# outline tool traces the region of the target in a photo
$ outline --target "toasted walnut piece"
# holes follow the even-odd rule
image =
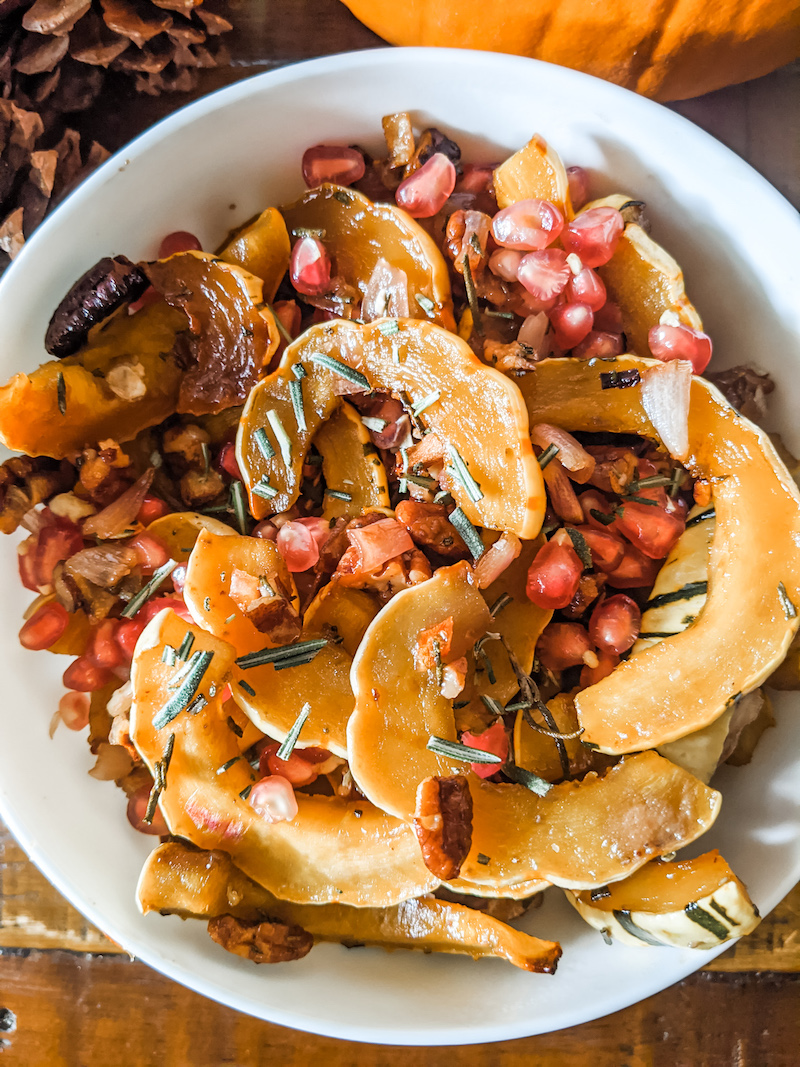
[[[243,611],[259,632],[267,634],[277,644],[288,644],[299,636],[302,626],[300,618],[293,610],[290,604],[281,596],[260,598],[250,603]]]
[[[438,877],[445,881],[457,878],[471,847],[473,804],[466,777],[459,775],[448,777],[429,777],[421,782],[417,790],[414,825],[426,867]]]
[[[147,287],[147,279],[142,271],[125,256],[105,257],[79,278],[59,304],[50,321],[45,338],[45,347],[49,353],[60,358],[71,355],[78,351],[85,342],[92,327],[107,317],[126,301],[138,299]]]
[[[183,474],[189,469],[205,469],[205,454],[203,446],[209,446],[211,439],[209,433],[204,429],[195,424],[187,424],[172,427],[166,430],[163,437],[163,451],[171,468],[178,474]]]
[[[506,372],[517,370],[535,370],[536,358],[536,352],[531,346],[515,341],[505,344],[492,339],[487,339],[483,346],[483,355],[484,361],[501,371]]]
[[[208,505],[224,492],[225,484],[220,474],[212,468],[207,471],[189,470],[183,476],[180,481],[180,491],[181,497],[187,506],[196,509]]]
[[[92,502],[103,507],[119,497],[128,487],[132,478],[128,469],[128,459],[115,442],[102,442],[100,451],[91,448],[84,451],[78,462],[80,471],[79,482]]]
[[[635,479],[638,459],[636,455],[629,449],[611,446],[590,446],[586,446],[586,451],[596,458],[596,467],[588,483],[606,492],[622,493],[631,482]]]
[[[758,372],[750,365],[738,365],[723,371],[709,374],[705,376],[717,386],[731,405],[747,418],[757,422],[766,415],[766,396],[774,391],[775,383],[769,374]]]
[[[313,937],[299,926],[266,920],[262,921],[250,921],[238,919],[231,915],[225,915],[209,920],[208,931],[212,939],[230,952],[257,963],[275,963],[286,962],[303,958],[313,946]]]

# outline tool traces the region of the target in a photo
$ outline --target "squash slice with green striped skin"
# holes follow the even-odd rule
[[[717,525],[710,552],[707,600],[697,620],[690,628],[630,657],[599,683],[582,691],[575,700],[585,740],[612,754],[653,748],[708,726],[740,696],[758,687],[781,662],[800,623],[795,605],[800,605],[800,495],[766,434],[735,412],[712,384],[693,376],[690,393],[688,457],[679,457],[692,474],[711,482]],[[601,375],[613,370],[638,370],[641,375],[658,362],[625,356],[595,364],[569,359],[547,360],[516,381],[527,402],[531,423],[550,422],[570,432],[584,430],[639,434],[659,440],[642,404],[641,387],[602,389]]]
[[[290,240],[283,218],[277,208],[267,208],[253,221],[232,234],[220,252],[219,257],[227,263],[237,264],[263,281],[263,299],[272,301],[289,266],[290,250]]]
[[[340,277],[357,291],[357,300],[362,300],[377,264],[383,260],[407,274],[409,318],[429,319],[448,330],[455,330],[448,268],[440,249],[419,223],[396,205],[373,202],[356,190],[326,183],[308,191],[294,204],[280,209],[292,234],[302,230],[322,231],[321,239],[332,261],[331,275]]]
[[[163,304],[153,304],[133,316],[121,313],[94,328],[86,345],[76,355],[45,363],[30,374],[16,374],[0,390],[0,439],[10,449],[36,456],[48,456],[58,459],[68,458],[108,437],[125,443],[146,428],[159,424],[175,411],[183,371],[171,354],[177,334],[188,326],[185,314]],[[109,373],[125,367],[142,368],[143,396],[126,400],[117,395],[106,380]],[[63,414],[59,408],[58,389],[59,374],[63,375],[65,404]]]
[[[249,921],[267,918],[302,927],[318,941],[463,954],[474,958],[499,957],[528,972],[553,973],[561,952],[557,943],[541,940],[468,907],[429,897],[407,901],[391,908],[355,908],[341,904],[305,905],[280,900],[242,873],[225,853],[191,851],[177,841],[160,845],[146,858],[137,889],[137,901],[144,915],[151,911],[208,919],[228,914]]]
[[[493,180],[494,188],[499,208],[505,208],[518,201],[532,198],[546,200],[557,206],[568,221],[573,217],[568,178],[562,161],[553,148],[539,135],[535,135],[528,143],[511,156],[494,171]]]
[[[702,949],[712,949],[730,939],[751,933],[760,921],[760,916],[745,887],[715,849],[695,859],[671,862],[655,861],[646,865],[628,879],[598,892],[567,892],[567,897],[584,919],[603,934],[629,946],[642,947],[650,945]]]
[[[675,314],[681,323],[695,330],[702,331],[703,325],[700,315],[686,294],[682,270],[672,256],[661,246],[636,222],[627,222],[611,261],[596,269],[606,286],[609,299],[618,304],[622,313],[623,330],[630,351],[643,355],[649,355],[648,333],[650,328],[658,325],[665,313]],[[586,204],[578,214],[600,207],[611,207],[619,209],[635,201],[622,194],[616,194]]]
[[[363,326],[340,320],[312,327],[285,350],[279,369],[251,390],[237,437],[237,460],[249,490],[252,513],[259,518],[288,509],[298,497],[305,454],[320,425],[332,415],[342,401],[336,394],[337,364],[366,388],[379,389],[406,396],[420,411],[419,422],[443,441],[453,470],[463,462],[472,481],[469,487],[455,474],[444,474],[441,480],[474,525],[514,532],[521,538],[534,538],[540,529],[546,504],[542,476],[531,445],[526,410],[516,385],[506,376],[482,363],[463,340],[433,324],[414,320],[380,320]],[[293,406],[290,383],[296,381],[292,366],[302,364],[303,430]],[[266,498],[253,491],[261,482],[278,491],[275,496]]]
[[[279,741],[285,738],[304,706],[309,703],[311,710],[297,743],[297,747],[322,747],[339,756],[346,757],[345,734],[347,720],[353,708],[353,698],[349,681],[351,658],[341,646],[329,643],[308,663],[279,670],[269,663],[245,669],[232,666],[232,693],[237,703],[259,729]],[[276,645],[266,634],[260,632],[230,594],[231,580],[235,569],[257,578],[264,575],[270,584],[283,589],[292,605],[297,603],[294,583],[274,543],[265,539],[237,536],[221,536],[206,530],[198,538],[187,568],[184,596],[194,620],[217,638],[230,643],[239,657]],[[317,629],[304,629],[299,639],[306,640],[321,636]]]
[[[298,815],[291,821],[268,823],[242,796],[256,779],[248,762],[240,756],[237,734],[231,729],[220,694],[231,679],[235,649],[199,628],[187,624],[167,610],[152,620],[138,641],[132,669],[133,705],[131,712],[131,738],[151,772],[164,756],[171,734],[175,737],[159,805],[171,833],[206,849],[223,849],[244,873],[279,898],[306,904],[347,903],[355,906],[388,907],[432,890],[438,882],[423,865],[414,831],[366,802],[297,793]],[[187,632],[194,636],[193,653],[214,653],[196,692],[208,701],[193,713],[184,709],[159,729],[153,722],[178,690],[169,687],[179,667],[162,662],[166,644],[178,649]]]
[[[320,426],[313,443],[322,455],[322,468],[327,490],[345,494],[349,500],[326,491],[323,503],[322,517],[329,520],[344,516],[359,516],[366,510],[390,507],[386,469],[359,414],[350,404],[342,403],[336,412]]]
[[[521,785],[495,784],[477,777],[464,762],[436,754],[426,748],[430,735],[456,741],[452,702],[441,696],[435,670],[417,670],[414,660],[419,634],[452,615],[455,625],[451,655],[458,658],[491,624],[489,612],[466,562],[439,569],[430,580],[396,594],[371,624],[353,662],[351,679],[357,705],[346,730],[351,770],[360,790],[378,807],[408,822],[413,818],[418,784],[429,776],[467,775],[473,802],[472,847],[460,875],[476,886],[503,887],[538,878],[563,886],[587,889],[626,877],[649,859],[688,844],[714,823],[721,796],[652,751],[624,759],[601,778],[589,773],[581,782],[564,782],[539,796]],[[489,858],[488,864],[478,862],[478,854]]]

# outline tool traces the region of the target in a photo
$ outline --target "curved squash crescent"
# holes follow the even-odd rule
[[[612,754],[650,749],[710,725],[737,697],[757,687],[781,662],[800,623],[795,605],[800,605],[800,495],[766,434],[735,412],[711,383],[693,376],[690,393],[688,458],[682,460],[692,474],[711,482],[717,525],[711,546],[707,600],[696,622],[685,630],[631,656],[602,681],[578,694],[576,702],[585,740]],[[572,359],[547,360],[518,380],[532,423],[546,421],[570,431],[603,431],[640,434],[658,441],[658,435],[642,406],[640,387],[603,390],[600,375],[610,370],[635,369],[643,374],[658,361],[625,356],[593,365]]]

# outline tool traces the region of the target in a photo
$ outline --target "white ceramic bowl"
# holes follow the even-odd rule
[[[409,109],[420,125],[435,123],[461,142],[467,159],[493,160],[511,152],[540,131],[568,162],[592,168],[598,193],[621,190],[647,202],[655,233],[685,268],[689,289],[716,343],[715,367],[755,359],[781,383],[771,405],[774,422],[797,451],[800,439],[790,416],[800,400],[798,368],[800,225],[791,207],[751,168],[696,127],[660,106],[588,76],[535,61],[491,54],[420,49],[371,51],[308,62],[236,84],[166,119],[106,163],[43,224],[0,284],[0,355],[3,377],[45,359],[42,340],[51,311],[74,279],[103,255],[153,256],[161,236],[178,228],[194,231],[209,248],[234,224],[301,191],[299,163],[304,147],[319,142],[357,142],[380,149],[382,114]],[[377,1042],[430,1045],[481,1042],[525,1036],[570,1026],[625,1007],[673,983],[707,962],[714,953],[605,946],[554,890],[526,922],[532,932],[562,941],[564,952],[556,977],[529,975],[500,962],[318,945],[302,962],[261,968],[225,953],[208,939],[204,924],[139,914],[133,898],[137,875],[153,840],[133,832],[126,821],[121,793],[86,776],[91,761],[83,739],[62,729],[51,742],[46,735],[65,661],[20,649],[15,636],[29,595],[19,587],[11,538],[0,543],[0,587],[5,610],[2,639],[5,697],[0,708],[0,810],[35,863],[77,908],[135,956],[200,993],[270,1021],[331,1036]],[[778,727],[766,734],[750,767],[723,770],[715,781],[725,798],[720,820],[694,851],[718,846],[749,887],[762,912],[770,911],[800,876],[800,781],[795,754],[800,740],[800,718],[787,714],[793,698],[778,698]]]

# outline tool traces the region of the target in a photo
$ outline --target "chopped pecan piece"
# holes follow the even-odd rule
[[[166,430],[163,437],[163,451],[171,470],[177,475],[181,475],[191,469],[205,469],[205,450],[203,446],[208,447],[211,439],[209,433],[200,426],[193,424],[173,426]]]
[[[62,358],[76,353],[85,342],[92,327],[106,318],[124,302],[135,300],[147,289],[148,282],[142,270],[124,256],[103,258],[77,280],[58,306],[51,319],[45,336],[45,347],[50,354]]]
[[[593,455],[597,461],[595,469],[589,480],[590,484],[606,492],[622,493],[626,488],[636,477],[638,459],[634,452],[627,448],[610,446],[598,446],[586,445],[586,451]]]
[[[460,774],[449,777],[429,777],[421,782],[417,791],[414,825],[426,867],[439,878],[446,881],[457,878],[471,847],[473,806],[467,778]]]
[[[275,963],[286,962],[303,958],[313,946],[313,936],[298,926],[279,922],[238,919],[231,915],[224,915],[209,920],[208,931],[212,939],[230,952],[257,963]]]
[[[78,462],[80,473],[80,484],[94,504],[104,507],[114,501],[127,489],[134,476],[129,468],[129,459],[114,441],[105,441],[100,443],[100,450],[88,449],[83,452]]]
[[[211,468],[207,471],[188,470],[180,480],[180,490],[181,498],[188,507],[195,509],[200,509],[210,504],[225,491],[225,484],[220,474]]]
[[[731,405],[744,416],[754,421],[759,421],[766,413],[766,396],[774,390],[775,384],[770,375],[757,372],[753,367],[746,365],[738,365],[725,371],[709,374],[705,376],[717,386]]]

